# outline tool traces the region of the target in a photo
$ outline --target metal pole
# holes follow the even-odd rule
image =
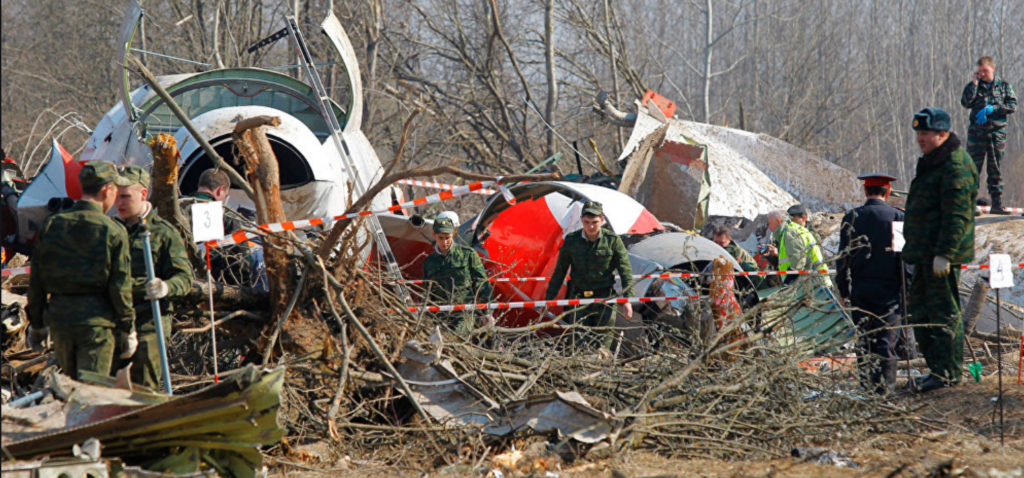
[[[998,392],[999,417],[1000,431],[1000,441],[1001,445],[1005,445],[1004,419],[1003,390],[1002,377],[1002,352],[1003,348],[1002,343],[997,344],[998,349],[997,360]],[[1001,306],[1000,289],[996,288],[996,297],[997,307],[996,312],[997,326],[996,337],[1001,339]]]
[[[216,328],[214,309],[214,302],[213,291],[212,274],[210,262],[210,248],[209,244],[205,244],[206,252],[206,266],[208,283],[209,299],[210,322],[211,328],[211,339],[213,359],[214,377],[215,384],[219,382],[218,355],[217,349]]]
[[[155,299],[150,301],[155,328],[157,336],[164,390],[169,395],[173,395],[166,349],[165,336],[163,328],[159,300]],[[155,277],[155,272],[152,255],[151,244],[151,233],[147,222],[144,217],[140,217],[142,231],[141,236],[143,240],[145,265],[146,266],[147,282],[152,281]]]

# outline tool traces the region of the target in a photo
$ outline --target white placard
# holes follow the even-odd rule
[[[211,202],[200,202],[194,203],[191,207],[193,240],[196,242],[204,242],[217,239],[220,239],[224,237],[222,202],[217,201]]]
[[[990,276],[989,280],[991,288],[1011,288],[1014,286],[1013,281],[1013,276],[1011,258],[1008,254],[990,254]]]
[[[905,239],[903,233],[904,221],[894,221],[892,224],[892,236],[893,240],[892,245],[892,250],[895,252],[902,252],[905,245]]]

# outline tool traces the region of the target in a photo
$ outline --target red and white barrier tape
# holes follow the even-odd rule
[[[500,302],[431,306],[411,306],[407,308],[411,312],[448,312],[455,311],[488,310],[529,309],[552,307],[579,306],[601,303],[616,304],[658,302],[682,300],[699,300],[701,296],[658,296],[653,297],[603,298],[579,299],[568,299],[541,301]]]
[[[1024,208],[1010,207],[1004,207],[1003,209],[1009,213],[1020,214],[1024,214]],[[991,206],[977,206],[976,211],[980,213],[989,213],[991,210]]]
[[[435,182],[410,179],[404,179],[395,181],[400,184],[429,188],[438,189],[451,190],[457,188],[455,185]],[[488,195],[494,195],[497,191],[493,189],[483,188],[472,192],[473,194]]]
[[[11,276],[21,275],[30,273],[30,265],[25,267],[11,268],[6,268],[0,271],[0,276],[4,277]]]
[[[405,209],[409,209],[437,203],[484,189],[487,186],[496,185],[497,181],[484,181],[461,186],[435,194],[408,201],[383,209],[365,211],[335,216],[260,225],[259,229],[266,233],[274,233],[319,226],[327,222],[381,214],[393,213]],[[243,231],[239,231],[221,239],[209,241],[205,244],[211,247],[219,247],[244,242],[256,238],[259,234]]]
[[[747,271],[733,272],[726,275],[739,276],[771,276],[804,275],[837,274],[837,270],[829,269],[818,271],[799,270],[789,271]],[[673,278],[694,278],[713,275],[709,273],[684,273],[675,272],[671,273],[639,274],[631,276],[634,280],[639,279],[658,278],[662,279]],[[547,282],[551,278],[540,276],[533,277],[492,277],[487,280],[492,283],[511,282],[523,283],[528,282]],[[969,270],[990,269],[989,263],[978,265],[960,265],[961,270]],[[405,280],[401,283],[414,284],[425,284],[427,280]],[[1024,268],[1024,263],[1015,264],[1015,267]]]
[[[821,271],[750,271],[734,272],[728,275],[737,276],[752,276],[795,275],[836,274],[836,270],[823,270]],[[672,273],[644,274],[631,275],[633,279],[661,278],[665,279],[670,278],[693,278],[712,275],[709,273],[686,273],[674,272]],[[550,280],[550,277],[537,276],[535,277],[499,277],[489,278],[488,281],[492,283],[505,282],[546,282]],[[402,283],[415,284],[422,284],[427,282],[424,280],[406,280]]]
[[[991,264],[980,264],[978,265],[961,265],[959,269],[966,270],[972,270],[989,269]],[[1012,264],[1013,267],[1024,268],[1024,263],[1018,263],[1016,264]]]

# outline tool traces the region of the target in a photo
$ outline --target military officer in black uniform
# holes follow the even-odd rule
[[[854,309],[853,318],[859,330],[857,345],[858,367],[862,383],[867,388],[881,394],[891,391],[896,379],[898,326],[902,321],[902,264],[899,254],[893,251],[893,239],[892,222],[904,220],[904,213],[885,202],[891,191],[890,182],[895,181],[895,177],[879,174],[863,174],[857,178],[864,181],[865,204],[846,213],[842,221],[840,241],[837,282],[841,297],[849,300]]]

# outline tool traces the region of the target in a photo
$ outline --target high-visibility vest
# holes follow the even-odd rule
[[[796,231],[801,240],[809,246],[806,251],[806,255],[809,261],[812,266],[824,263],[823,255],[817,242],[810,230],[793,221],[789,221],[785,226]],[[786,245],[786,230],[784,229],[780,234],[778,262],[778,271],[788,271],[791,265],[791,261],[788,255]]]

